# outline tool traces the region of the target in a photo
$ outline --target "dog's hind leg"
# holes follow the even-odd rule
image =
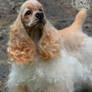
[[[77,14],[75,19],[72,25],[70,26],[76,27],[76,30],[81,29],[84,23],[87,16],[87,9],[81,9],[83,10],[79,10],[81,11]]]

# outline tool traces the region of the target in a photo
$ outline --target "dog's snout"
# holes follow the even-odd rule
[[[36,13],[35,17],[36,16],[39,20],[42,20],[44,18],[44,14],[42,13]]]

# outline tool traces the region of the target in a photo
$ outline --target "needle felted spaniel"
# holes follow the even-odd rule
[[[91,75],[89,71],[84,67],[81,64],[75,57],[67,53],[67,51],[64,46],[62,38],[60,34],[56,28],[55,29],[46,18],[44,11],[41,4],[36,0],[28,0],[23,4],[21,8],[18,16],[11,28],[10,34],[10,38],[8,50],[12,63],[8,81],[7,85],[9,89],[9,92],[72,92],[77,91],[79,92],[80,90],[90,88],[92,85]]]

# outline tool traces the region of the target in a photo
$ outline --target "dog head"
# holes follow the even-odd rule
[[[29,0],[27,1],[23,4],[21,8],[18,16],[16,20],[12,26],[10,34],[10,38],[8,51],[11,57],[12,61],[15,61],[19,64],[29,63],[30,62],[35,61],[36,57],[36,55],[38,55],[44,60],[42,61],[51,59],[55,57],[59,54],[60,50],[60,37],[58,32],[57,29],[54,28],[48,21],[45,16],[44,11],[41,4],[36,0]]]
[[[25,1],[27,2],[23,4],[21,8],[21,18],[23,25],[27,28],[32,28],[38,25],[41,25],[39,26],[43,25],[41,26],[45,25],[46,20],[45,22],[45,16],[44,11],[41,4],[37,1],[35,0],[27,0],[29,1]]]
[[[21,21],[26,31],[30,37],[35,43],[37,45],[41,37],[42,37],[43,31],[42,31],[46,23],[46,19],[43,8],[41,4],[42,3],[40,3],[36,0],[29,0],[25,2],[22,6],[20,10]]]

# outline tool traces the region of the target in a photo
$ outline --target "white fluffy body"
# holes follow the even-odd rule
[[[55,59],[48,62],[44,62],[39,59],[33,64],[21,66],[16,65],[18,64],[13,63],[11,68],[11,72],[9,76],[8,85],[8,86],[10,89],[10,91],[8,92],[16,92],[16,88],[19,84],[26,85],[28,86],[30,91],[28,92],[62,92],[60,91],[65,92],[73,92],[74,84],[79,81],[85,81],[88,75],[87,73],[90,73],[86,70],[85,69],[82,65],[78,62],[76,58],[73,57],[68,55],[65,51],[61,51],[61,56],[60,56]],[[85,75],[86,73],[87,75]]]
[[[72,54],[75,55],[78,60],[87,67],[90,68],[88,69],[92,71],[92,37],[88,37],[88,36],[84,34],[84,36],[85,38],[83,43],[81,47],[78,52]]]

